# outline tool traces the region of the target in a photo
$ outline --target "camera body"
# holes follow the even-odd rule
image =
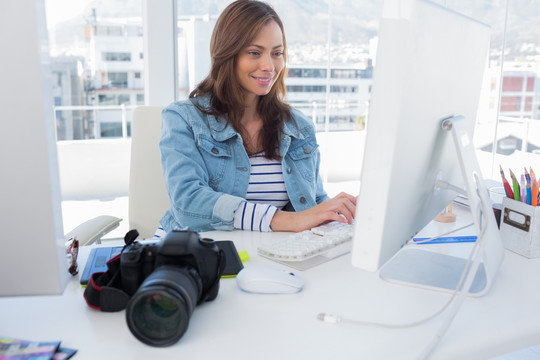
[[[130,297],[126,310],[126,317],[129,328],[138,339],[152,346],[168,346],[177,341],[186,330],[194,307],[202,302],[214,300],[218,296],[220,278],[225,264],[225,256],[213,240],[199,237],[198,232],[175,230],[166,235],[159,243],[143,244],[135,242],[125,248],[121,254],[120,261],[122,288]]]
[[[132,296],[148,276],[157,268],[164,265],[187,267],[194,269],[199,275],[202,282],[202,293],[208,295],[200,299],[198,303],[215,299],[219,290],[219,265],[218,260],[222,260],[219,255],[219,249],[213,240],[199,237],[197,232],[174,230],[158,243],[148,244],[143,244],[136,242],[126,248],[121,255],[121,263],[122,286],[124,290],[128,295]]]

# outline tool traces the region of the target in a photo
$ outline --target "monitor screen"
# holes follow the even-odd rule
[[[488,53],[490,30],[486,25],[427,1],[393,0],[384,2],[380,27],[370,106],[368,115],[365,147],[353,242],[352,261],[354,266],[370,271],[376,271],[393,256],[417,233],[458,195],[455,191],[437,190],[436,181],[445,181],[458,187],[465,188],[452,138],[448,132],[441,129],[441,121],[449,116],[462,115],[466,120],[466,128],[471,140]]]

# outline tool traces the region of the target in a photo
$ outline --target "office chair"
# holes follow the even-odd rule
[[[169,207],[169,201],[161,164],[159,145],[161,130],[161,115],[162,107],[150,106],[142,106],[136,108],[133,113],[132,130],[130,171],[129,178],[129,191],[128,195],[129,203],[128,215],[129,219],[129,229],[136,229],[140,234],[139,238],[152,238],[161,218]],[[106,234],[117,227],[122,219],[113,216],[103,215],[87,221],[65,235],[66,240],[75,236],[79,241],[80,246],[87,245],[97,242]]]

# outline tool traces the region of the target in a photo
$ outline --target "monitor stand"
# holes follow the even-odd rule
[[[442,129],[451,132],[470,205],[470,209],[478,239],[478,244],[474,256],[480,257],[476,265],[468,268],[476,274],[461,286],[470,296],[482,296],[489,290],[503,258],[504,250],[499,234],[495,218],[492,214],[491,202],[478,165],[472,141],[469,136],[465,120],[462,116],[455,116],[441,120]],[[453,292],[457,289],[461,276],[466,265],[468,259],[438,253],[416,247],[404,247],[380,269],[379,274],[382,279],[392,282],[436,290]],[[460,192],[464,192],[448,183],[438,182],[436,188],[445,188]]]

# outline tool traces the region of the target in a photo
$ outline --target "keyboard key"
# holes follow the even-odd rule
[[[336,222],[323,225],[298,233],[290,234],[283,237],[277,238],[258,246],[258,253],[263,256],[276,260],[289,261],[302,261],[320,255],[324,255],[344,243],[349,243],[352,239],[354,229],[352,224],[345,224]],[[343,254],[343,252],[335,251],[336,256]],[[347,251],[351,251],[349,247]]]

